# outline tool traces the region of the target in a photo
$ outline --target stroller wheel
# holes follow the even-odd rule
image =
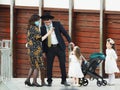
[[[87,86],[88,84],[88,80],[87,79],[83,79],[83,86]]]
[[[102,83],[103,86],[106,86],[107,85],[107,81],[105,80],[103,80]]]
[[[100,86],[102,85],[101,81],[98,80],[97,82],[97,86],[101,87]]]
[[[79,78],[79,83],[81,87],[83,84],[83,79]]]

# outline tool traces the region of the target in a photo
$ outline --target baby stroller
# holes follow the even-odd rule
[[[90,55],[90,58],[87,62],[83,61],[82,65],[82,69],[84,76],[81,80],[80,78],[79,84],[85,86],[89,85],[88,84],[88,80],[84,77],[87,75],[88,75],[94,79],[98,80],[97,81],[97,86],[101,87],[99,86],[103,85],[103,86],[107,85],[107,81],[103,79],[103,77],[97,74],[95,71],[99,64],[104,60],[105,60],[105,55],[101,53],[94,53]]]

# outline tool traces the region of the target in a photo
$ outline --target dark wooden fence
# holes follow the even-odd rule
[[[87,60],[89,60],[90,53],[91,54],[95,52],[99,52],[100,50],[100,37],[99,26],[100,22],[99,17],[100,19],[99,13],[98,11],[82,10],[76,10],[74,11],[73,22],[73,34],[72,32],[73,41],[76,45],[80,46],[82,54],[86,57]],[[26,36],[28,21],[31,15],[35,13],[38,13],[38,8],[33,8],[19,7],[15,7],[14,12],[14,54],[14,77],[26,77],[28,73],[29,65],[29,57],[27,53],[27,49],[25,46],[26,40]],[[117,53],[119,57],[117,63],[120,69],[120,40],[119,36],[120,32],[120,12],[114,12],[116,11],[112,12],[105,12],[105,17],[104,22],[105,20],[104,37],[104,41],[106,40],[106,38],[110,37],[114,39],[116,43]],[[5,39],[9,39],[10,37],[10,12],[9,7],[0,7],[0,16],[0,40]],[[55,18],[54,20],[58,20],[62,23],[68,33],[68,10],[64,9],[56,9],[46,8],[45,7],[44,12],[50,11],[53,16],[54,14]],[[60,71],[58,58],[56,57],[55,57],[53,69],[53,77],[59,77],[61,76]],[[68,49],[66,47],[66,69],[68,72],[68,63],[69,65],[68,58]],[[103,42],[104,46],[103,51],[105,51],[105,42]],[[116,77],[120,77],[120,75],[116,73]],[[66,46],[68,46],[68,44],[66,41]],[[65,41],[67,40],[65,39],[64,39]],[[96,70],[99,71],[99,69]]]

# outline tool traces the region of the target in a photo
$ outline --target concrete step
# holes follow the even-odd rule
[[[15,84],[13,80],[9,81],[6,82],[6,81],[0,83],[0,90],[19,90],[18,86],[17,88],[16,86],[16,82]]]
[[[96,80],[92,81],[89,81],[89,84],[86,86],[76,87],[78,86],[72,86],[72,85],[68,87],[64,87],[66,86],[59,84],[61,83],[61,79],[59,78],[53,78],[53,82],[51,87],[44,86],[42,87],[33,87],[25,86],[24,82],[25,80],[25,78],[12,78],[12,80],[11,81],[3,82],[0,83],[0,90],[120,90],[120,79],[116,79],[115,81],[115,85],[111,86],[107,86],[109,85],[98,87],[96,84]],[[67,79],[68,83],[71,84],[72,80],[71,79]],[[38,83],[40,83],[40,81],[38,78]],[[31,80],[32,82],[32,79]]]
[[[0,82],[0,90],[9,90],[7,86],[2,82]]]

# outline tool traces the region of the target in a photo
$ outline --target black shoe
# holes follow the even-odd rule
[[[52,86],[52,83],[48,83],[47,87],[48,85],[49,87]]]
[[[41,85],[40,85],[37,83],[32,83],[32,86],[41,87],[43,86]]]
[[[69,86],[71,85],[66,82],[61,82],[61,84],[63,84],[65,86]]]
[[[31,81],[26,80],[24,83],[26,84],[24,85],[31,86],[33,85],[29,82]]]

